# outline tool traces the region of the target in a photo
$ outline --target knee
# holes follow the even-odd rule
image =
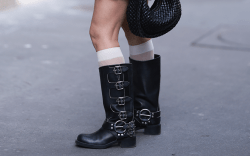
[[[95,47],[96,51],[98,51],[102,49],[106,49],[108,48],[115,47],[119,46],[118,39],[118,33],[117,33],[112,29],[108,29],[103,27],[93,25],[90,27],[89,34],[91,39],[94,47]]]
[[[92,41],[93,42],[97,42],[97,41],[102,39],[103,37],[102,31],[101,33],[98,29],[99,28],[97,28],[93,26],[91,26],[89,30],[89,34]]]
[[[89,34],[91,39],[93,43],[93,44],[97,44],[110,41],[112,40],[112,33],[113,31],[102,27],[100,26],[93,25],[90,27]]]

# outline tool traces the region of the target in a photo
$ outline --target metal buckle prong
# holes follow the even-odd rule
[[[146,116],[151,117],[151,115],[143,114],[140,115],[142,116]]]

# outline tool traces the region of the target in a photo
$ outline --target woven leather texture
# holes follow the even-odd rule
[[[129,3],[127,9],[126,16],[127,14],[127,19],[131,32],[137,36],[143,37],[146,38],[155,38],[163,35],[167,33],[173,29],[177,24],[179,21],[181,17],[182,12],[181,8],[181,4],[179,0],[155,0],[152,6],[148,7],[147,0],[129,0]]]

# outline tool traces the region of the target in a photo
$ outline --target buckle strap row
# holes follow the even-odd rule
[[[133,114],[133,111],[129,112],[126,112],[126,110],[124,107],[123,111],[118,111],[118,117],[121,119],[113,123],[109,123],[108,121],[103,124],[103,126],[105,129],[114,130],[117,134],[118,137],[122,137],[127,135],[132,137],[135,133],[135,126],[134,121],[127,123],[125,121],[130,113]],[[114,88],[118,91],[126,89],[124,88],[128,86],[129,86],[130,82],[126,81],[120,81],[120,76],[125,72],[129,70],[130,69],[126,66],[118,65],[111,67],[109,67],[109,73],[113,73],[114,74],[118,77],[118,81],[116,82],[109,82],[109,87],[111,88],[109,89]],[[128,102],[132,100],[132,98],[131,97],[127,97],[124,95],[126,97],[119,97],[116,99],[116,103],[120,106],[126,107],[125,106],[126,102]]]

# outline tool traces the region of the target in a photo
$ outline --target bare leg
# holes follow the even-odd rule
[[[145,46],[142,44],[150,44],[148,43],[146,42],[150,42],[151,38],[143,38],[135,35],[130,31],[126,17],[126,15],[122,24],[122,27],[125,33],[125,35],[127,39],[128,43],[130,46],[130,48],[134,48],[136,45],[136,49],[141,49],[139,48]],[[152,48],[151,47],[149,51],[142,51],[142,53],[140,54],[131,54],[131,51],[130,53],[130,57],[133,59],[142,61],[149,60],[153,58],[154,52]],[[151,44],[153,43],[149,43]],[[137,51],[139,50],[135,50]],[[139,45],[141,46],[138,46]]]
[[[119,31],[121,27],[125,17],[128,3],[128,0],[95,0],[94,12],[93,15],[91,23],[90,31],[89,31],[93,45],[97,51],[114,47],[119,47],[118,38]]]
[[[134,45],[138,45],[146,42],[152,38],[143,38],[135,35],[130,31],[126,17],[126,15],[125,15],[122,25],[122,27],[125,33],[126,39],[127,37],[128,44],[134,46]]]

